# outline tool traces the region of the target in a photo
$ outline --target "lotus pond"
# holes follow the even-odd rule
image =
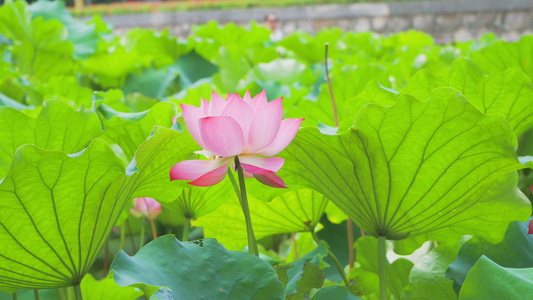
[[[136,28],[119,37],[97,15],[87,22],[75,21],[61,2],[38,1],[32,4],[8,0],[0,9],[0,299],[445,299],[524,299],[533,294],[533,232],[531,195],[533,158],[533,35],[508,43],[489,33],[478,40],[439,46],[423,32],[409,31],[385,37],[369,32],[357,33],[331,28],[315,34],[295,33],[277,42],[270,41],[270,31],[255,23],[246,28],[212,22],[195,28],[188,40],[178,40],[167,32]]]

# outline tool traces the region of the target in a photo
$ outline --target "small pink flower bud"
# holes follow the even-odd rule
[[[134,207],[129,212],[135,217],[140,217],[145,216],[150,220],[154,220],[160,213],[162,208],[160,204],[155,199],[147,197],[143,197],[139,198],[134,198]]]
[[[533,234],[533,220],[529,222],[529,227],[528,234]]]

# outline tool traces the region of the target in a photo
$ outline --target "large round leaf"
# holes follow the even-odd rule
[[[89,143],[91,139],[101,134],[101,124],[96,114],[89,110],[83,109],[76,111],[67,104],[61,101],[47,101],[44,104],[37,118],[32,118],[10,107],[0,107],[0,147],[0,178],[2,178],[7,172],[14,154],[19,147],[26,144],[33,144],[39,147],[49,150],[61,150],[68,154],[78,152],[85,148]]]
[[[282,299],[284,295],[284,286],[277,278],[276,273],[269,264],[257,257],[244,252],[227,250],[215,240],[209,239],[183,243],[179,241],[172,235],[166,235],[155,240],[144,247],[134,256],[130,257],[122,251],[117,255],[111,267],[114,279],[120,286],[135,286],[141,288],[150,299]]]
[[[533,125],[533,89],[531,85],[531,79],[518,68],[512,68],[486,76],[476,64],[466,59],[458,59],[453,63],[449,76],[445,77],[431,75],[427,70],[422,70],[413,76],[406,85],[403,92],[413,95],[419,99],[428,99],[435,88],[442,87],[453,87],[463,94],[469,102],[482,112],[488,114],[499,113],[507,119],[517,136],[521,134]]]
[[[531,209],[529,202],[516,187],[516,176],[512,172],[523,167],[518,161],[515,153],[516,139],[507,122],[499,115],[485,116],[466,101],[457,91],[450,89],[436,89],[428,102],[420,102],[408,96],[401,96],[395,106],[384,108],[374,105],[367,105],[360,111],[353,128],[338,136],[324,135],[313,129],[302,129],[292,143],[280,156],[285,158],[284,168],[278,173],[288,184],[301,182],[316,189],[332,201],[370,235],[383,236],[395,240],[410,238],[410,243],[404,244],[406,252],[412,251],[424,241],[430,239],[454,239],[465,234],[476,234],[493,241],[501,240],[508,223],[514,220],[524,220],[530,215]]]
[[[124,166],[121,160],[117,158],[107,144],[99,140],[94,140],[90,146],[80,155],[69,157],[61,152],[41,150],[32,145],[23,146],[16,153],[10,170],[0,185],[0,288],[55,288],[78,284],[91,267],[120,213],[127,197],[121,197],[121,187],[124,180]]]

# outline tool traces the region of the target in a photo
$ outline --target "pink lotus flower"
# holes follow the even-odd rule
[[[144,197],[139,198],[134,198],[134,207],[129,211],[134,217],[138,217],[145,216],[150,220],[154,220],[160,213],[162,208],[159,202],[152,198]]]
[[[237,94],[228,94],[226,100],[213,91],[210,103],[203,99],[199,108],[191,105],[181,104],[184,120],[191,134],[195,140],[204,150],[196,153],[204,155],[212,160],[190,160],[179,162],[170,169],[170,180],[194,180],[188,184],[199,186],[212,186],[223,180],[227,173],[228,167],[237,155],[246,177],[254,177],[264,184],[274,187],[285,188],[284,182],[275,173],[283,166],[284,160],[278,157],[264,157],[276,155],[288,146],[295,136],[303,119],[283,119],[282,97],[268,103],[265,90],[252,99],[248,90],[243,99]]]

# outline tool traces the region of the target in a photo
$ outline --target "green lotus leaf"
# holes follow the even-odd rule
[[[286,287],[285,291],[286,299],[304,299],[306,294],[310,292],[312,288],[318,288],[322,287],[324,280],[324,275],[321,270],[328,266],[323,264],[323,260],[327,255],[327,246],[322,241],[316,248],[297,260],[284,265],[278,266],[276,270],[278,276],[282,281]]]
[[[433,249],[419,260],[416,262],[409,275],[409,284],[404,290],[402,294],[402,299],[421,299],[431,300],[435,299],[444,300],[456,300],[457,296],[453,287],[453,280],[446,278],[445,274],[449,264],[455,259],[460,248],[464,242],[462,239],[461,242],[454,245],[446,245],[442,244]]]
[[[249,204],[252,223],[256,239],[260,239],[264,237],[276,234],[283,233],[301,232],[313,230],[318,223],[328,202],[326,198],[319,193],[310,189],[301,189],[289,191],[275,198],[270,202],[263,202],[249,195]],[[246,229],[242,209],[236,197],[232,198],[220,206],[214,211],[200,218],[194,222],[194,226],[203,227],[204,232],[204,236],[215,238],[230,250],[241,250],[247,243]]]
[[[145,142],[141,144],[135,154],[135,161],[128,167],[128,171],[132,173],[138,171],[138,177],[134,181],[132,190],[134,190],[133,197],[150,197],[163,202],[171,202],[180,197],[183,186],[190,186],[182,181],[170,181],[169,172],[172,166],[180,161],[190,159],[194,151],[199,150],[199,147],[189,133],[182,133],[172,129],[159,127],[155,127],[153,135]],[[202,212],[201,207],[196,207],[195,212]],[[206,203],[202,200],[197,200],[201,203]]]
[[[350,293],[345,287],[341,286],[329,286],[327,287],[322,288],[313,296],[312,300],[327,300],[331,299],[342,300],[358,300],[363,299]]]
[[[81,86],[78,80],[75,76],[56,76],[51,78],[44,84],[38,86],[37,88],[38,92],[42,94],[43,99],[47,100],[56,99],[69,103],[72,107],[79,107],[83,105],[88,108],[92,106],[92,98],[93,92],[91,89]]]
[[[60,150],[69,154],[76,153],[84,149],[93,138],[101,134],[101,124],[96,114],[90,110],[82,108],[78,112],[62,101],[47,101],[41,109],[37,118],[32,118],[13,108],[9,107],[0,107],[0,128],[4,128],[0,133],[0,178],[2,178],[7,172],[14,154],[19,147],[26,144],[32,144],[44,149],[51,150]]]
[[[234,191],[228,177],[222,182],[210,187],[198,187],[192,186],[183,188],[174,201],[169,203],[162,203],[163,209],[167,213],[169,214],[168,218],[177,219],[182,224],[185,219],[195,219],[203,216],[213,211],[234,195]]]
[[[105,89],[112,88],[119,88],[124,85],[127,75],[136,71],[148,65],[151,57],[142,55],[135,49],[128,51],[123,47],[119,45],[107,49],[110,51],[97,52],[86,59],[83,63],[83,67],[82,71],[92,76],[94,81]]]
[[[517,137],[533,126],[533,90],[530,78],[517,68],[506,69],[502,72],[495,72],[487,77],[475,63],[467,59],[458,59],[452,65],[449,76],[435,76],[424,70],[417,73],[407,83],[402,92],[412,95],[419,99],[428,99],[435,88],[442,87],[451,87],[462,93],[469,102],[482,112],[488,114],[498,113],[504,116],[512,127]]]
[[[123,152],[128,162],[132,159],[136,150],[150,135],[155,125],[159,126],[170,127],[172,124],[172,119],[177,113],[176,104],[168,102],[162,102],[156,104],[146,111],[137,113],[124,113],[118,112],[105,104],[101,104],[98,109],[103,116],[102,121],[104,128],[104,133],[101,138],[112,144],[117,144]]]
[[[490,75],[504,71],[509,68],[521,68],[529,77],[533,79],[533,61],[531,58],[533,54],[533,36],[529,35],[524,35],[518,42],[508,42],[501,40],[495,42],[491,45],[473,52],[470,54],[470,58],[478,64],[484,72]]]
[[[25,1],[15,1],[4,4],[0,8],[0,33],[13,40],[14,44],[12,51],[14,65],[16,65],[23,74],[31,75],[43,80],[56,75],[65,75],[71,73],[74,67],[74,48],[73,44],[65,39],[67,32],[59,20],[46,20],[42,17],[32,18]]]
[[[146,69],[143,73],[137,74],[131,74],[127,79],[122,89],[126,95],[137,92],[149,97],[160,99],[172,93],[174,87],[177,83],[177,74],[164,70]]]
[[[168,29],[158,32],[149,29],[135,28],[127,32],[129,33],[123,38],[123,42],[130,48],[135,48],[141,55],[150,56],[151,60],[153,60],[156,68],[161,68],[172,64],[181,56],[189,51],[192,46],[191,43],[184,44],[178,42],[177,37],[171,36]]]
[[[456,259],[449,266],[446,275],[454,280],[461,287],[470,270],[474,266],[481,256],[484,256],[500,266],[510,268],[533,268],[533,235],[528,234],[528,227],[530,220],[526,222],[512,222],[508,227],[504,240],[497,244],[490,243],[478,237],[474,237],[466,242],[461,248]]]
[[[96,24],[85,23],[74,20],[63,1],[56,1],[40,0],[31,4],[28,9],[32,14],[32,18],[42,17],[46,20],[59,20],[66,28],[68,32],[67,40],[74,44],[75,57],[84,59],[90,56],[97,50],[99,39],[99,31]]]
[[[16,152],[9,172],[0,184],[0,242],[2,246],[0,250],[0,288],[57,288],[79,284],[85,274],[89,271],[128,198],[122,194],[121,188],[124,181],[124,164],[113,152],[105,142],[95,139],[85,151],[70,157],[59,151],[42,150],[32,145],[25,145]]]
[[[111,267],[113,277],[116,283],[121,286],[134,286],[143,290],[149,299],[283,299],[284,293],[283,284],[277,279],[275,271],[269,264],[257,257],[244,252],[234,251],[228,251],[214,239],[208,239],[183,243],[179,241],[172,235],[166,235],[155,240],[144,247],[134,256],[130,257],[122,251],[116,256]]]
[[[522,299],[528,295],[533,294],[533,268],[507,268],[500,266],[485,256],[481,256],[467,276],[459,295],[459,299],[479,300],[486,299]]]
[[[98,281],[91,274],[87,274],[83,279],[81,283],[81,288],[83,299],[88,300],[114,299],[129,300],[136,300],[144,294],[136,289],[132,287],[122,287],[117,285],[112,278],[108,277],[102,279]]]
[[[505,119],[499,115],[484,116],[465,100],[457,91],[445,88],[435,90],[428,102],[421,102],[409,96],[401,96],[396,105],[386,108],[375,105],[367,105],[360,111],[353,128],[341,135],[322,135],[315,129],[303,129],[280,155],[285,159],[285,164],[278,174],[289,184],[310,186],[323,194],[348,215],[359,227],[372,236],[384,236],[388,239],[397,240],[409,238],[404,245],[405,253],[414,250],[426,240],[435,239],[452,241],[465,234],[476,234],[494,242],[502,239],[508,223],[515,220],[524,220],[531,214],[531,206],[525,197],[516,187],[516,170],[523,168],[515,155],[516,139]]]

